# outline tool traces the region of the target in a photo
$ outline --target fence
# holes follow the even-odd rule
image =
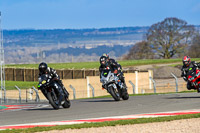
[[[10,81],[38,81],[38,76],[39,72],[38,69],[34,69],[16,68],[5,68],[5,80]],[[86,70],[84,69],[79,70],[71,69],[59,69],[61,70],[56,70],[61,79],[83,79],[87,77],[88,76],[99,76],[99,70],[95,69]],[[135,71],[133,70],[124,70],[124,73],[129,73]]]
[[[149,77],[153,77],[152,71],[148,71],[150,72],[141,72],[129,73],[125,73],[125,78],[128,89],[128,93],[130,94],[134,94],[155,93],[159,93],[176,92],[185,91],[187,90],[186,86],[186,82],[181,78],[173,78],[173,77],[169,79],[153,79],[155,83],[155,85]],[[70,95],[69,99],[85,98],[89,97],[98,96],[109,95],[106,90],[102,90],[101,84],[99,80],[99,76],[89,76],[85,79],[67,79],[63,80],[64,85],[67,89]],[[46,99],[40,91],[39,92],[37,96],[37,93],[32,89],[34,88],[29,88],[25,89],[21,89],[20,92],[20,99],[22,100],[26,99],[26,101],[28,101],[32,100],[36,101],[36,97],[38,99],[44,100]],[[6,93],[6,99],[19,99],[19,92],[16,88],[16,90],[7,90]]]

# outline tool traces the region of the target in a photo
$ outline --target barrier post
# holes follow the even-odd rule
[[[19,92],[19,101],[21,104],[21,89],[17,86],[15,84],[15,88],[17,88]]]
[[[133,90],[133,94],[135,94],[135,86],[130,79],[129,82],[132,86]]]
[[[155,80],[151,77],[148,78],[153,82],[154,89],[154,93],[156,93],[156,84]]]
[[[73,90],[73,98],[76,99],[76,92],[75,88],[71,85],[68,86]]]

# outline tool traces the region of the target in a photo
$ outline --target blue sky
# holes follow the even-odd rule
[[[199,25],[200,23],[200,0],[0,0],[0,10],[2,14],[2,23],[1,25],[3,29],[25,29],[29,28],[40,29],[64,29],[68,28],[72,29],[93,28],[118,27],[131,26],[150,26],[153,24],[163,20],[167,17],[176,17],[182,19],[186,21],[190,24]]]

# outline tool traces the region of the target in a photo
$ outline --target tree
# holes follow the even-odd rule
[[[185,47],[189,44],[190,41],[189,41],[191,37],[194,32],[194,26],[190,25],[188,25],[186,21],[176,18],[167,18],[162,21],[152,25],[149,29],[146,35],[147,39],[147,41],[151,46],[151,47],[159,56],[163,58],[168,59],[179,53],[183,52]]]
[[[151,49],[149,44],[145,41],[141,41],[143,42],[139,42],[134,45],[130,50],[128,54],[123,58],[125,59],[129,59],[127,60],[132,59],[151,59],[155,56],[153,56],[154,54]]]
[[[188,53],[189,56],[195,58],[200,58],[200,33],[198,33],[193,37],[192,42],[192,44],[189,48]]]

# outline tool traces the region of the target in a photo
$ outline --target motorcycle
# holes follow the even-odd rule
[[[63,89],[62,88],[56,81],[57,80],[52,80],[50,75],[48,74],[44,74],[42,75],[37,79],[39,80],[38,89],[41,90],[44,95],[54,109],[59,109],[60,105],[62,105],[64,109],[65,108],[69,108],[71,105],[69,98],[68,100],[69,92],[68,94],[67,90]],[[62,91],[61,93],[58,89],[54,89],[56,86],[56,88],[60,87]]]
[[[189,69],[188,80],[191,84],[192,87],[195,87],[193,89],[197,90],[198,94],[200,91],[200,70],[196,67],[192,68]]]
[[[101,77],[100,82],[101,82],[103,86],[107,91],[107,92],[111,94],[111,95],[114,99],[116,101],[120,101],[120,98],[124,99],[122,100],[127,100],[129,99],[129,95],[126,88],[123,88],[123,84],[116,75],[109,70],[104,70],[103,72],[102,70]]]

